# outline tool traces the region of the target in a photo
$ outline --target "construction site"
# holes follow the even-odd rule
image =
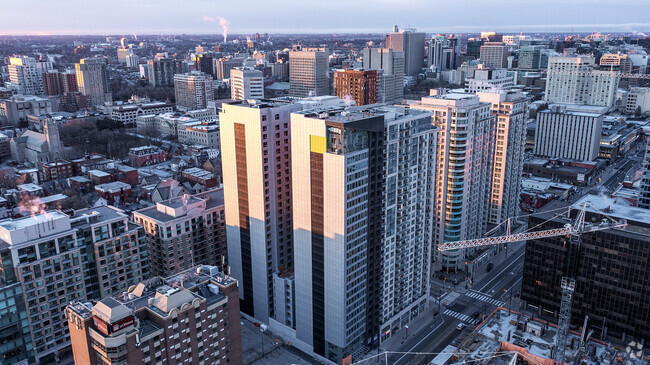
[[[516,358],[518,363],[523,363],[539,365],[551,365],[559,363],[553,359],[558,357],[556,342],[558,331],[557,325],[519,313],[502,308],[497,308],[468,336],[450,353],[442,354],[431,362],[431,364],[442,365],[457,363],[488,364],[509,364]],[[648,359],[643,357],[643,343],[632,340],[624,344],[612,344],[592,338],[592,332],[586,327],[582,327],[581,332],[569,331],[566,337],[563,357],[564,363],[571,364],[595,365],[600,364],[607,365],[616,364],[635,365],[648,364]]]

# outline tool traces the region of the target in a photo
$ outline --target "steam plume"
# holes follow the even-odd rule
[[[228,35],[230,22],[226,19],[220,16],[214,17],[212,17],[205,15],[201,19],[206,22],[214,23],[218,21],[223,30],[222,34],[224,38],[224,43],[227,42],[227,37]]]

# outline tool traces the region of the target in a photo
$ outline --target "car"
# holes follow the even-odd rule
[[[461,331],[467,326],[463,323],[459,323],[456,327],[457,330]]]
[[[471,317],[473,319],[477,319],[481,316],[480,312],[476,311],[478,312],[474,312]]]
[[[486,270],[488,272],[489,272],[493,269],[494,265],[493,263],[488,263]]]

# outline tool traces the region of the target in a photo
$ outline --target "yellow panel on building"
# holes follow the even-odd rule
[[[327,145],[326,138],[321,136],[310,135],[310,148],[311,152],[322,153],[320,154],[325,153]]]

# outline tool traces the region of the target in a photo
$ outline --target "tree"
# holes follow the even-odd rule
[[[18,179],[14,172],[11,170],[0,170],[0,187],[6,189],[16,189],[18,183]]]
[[[79,192],[73,189],[67,189],[62,193],[68,197],[61,201],[58,207],[60,210],[75,209],[81,209],[89,207],[87,203],[79,194]]]

